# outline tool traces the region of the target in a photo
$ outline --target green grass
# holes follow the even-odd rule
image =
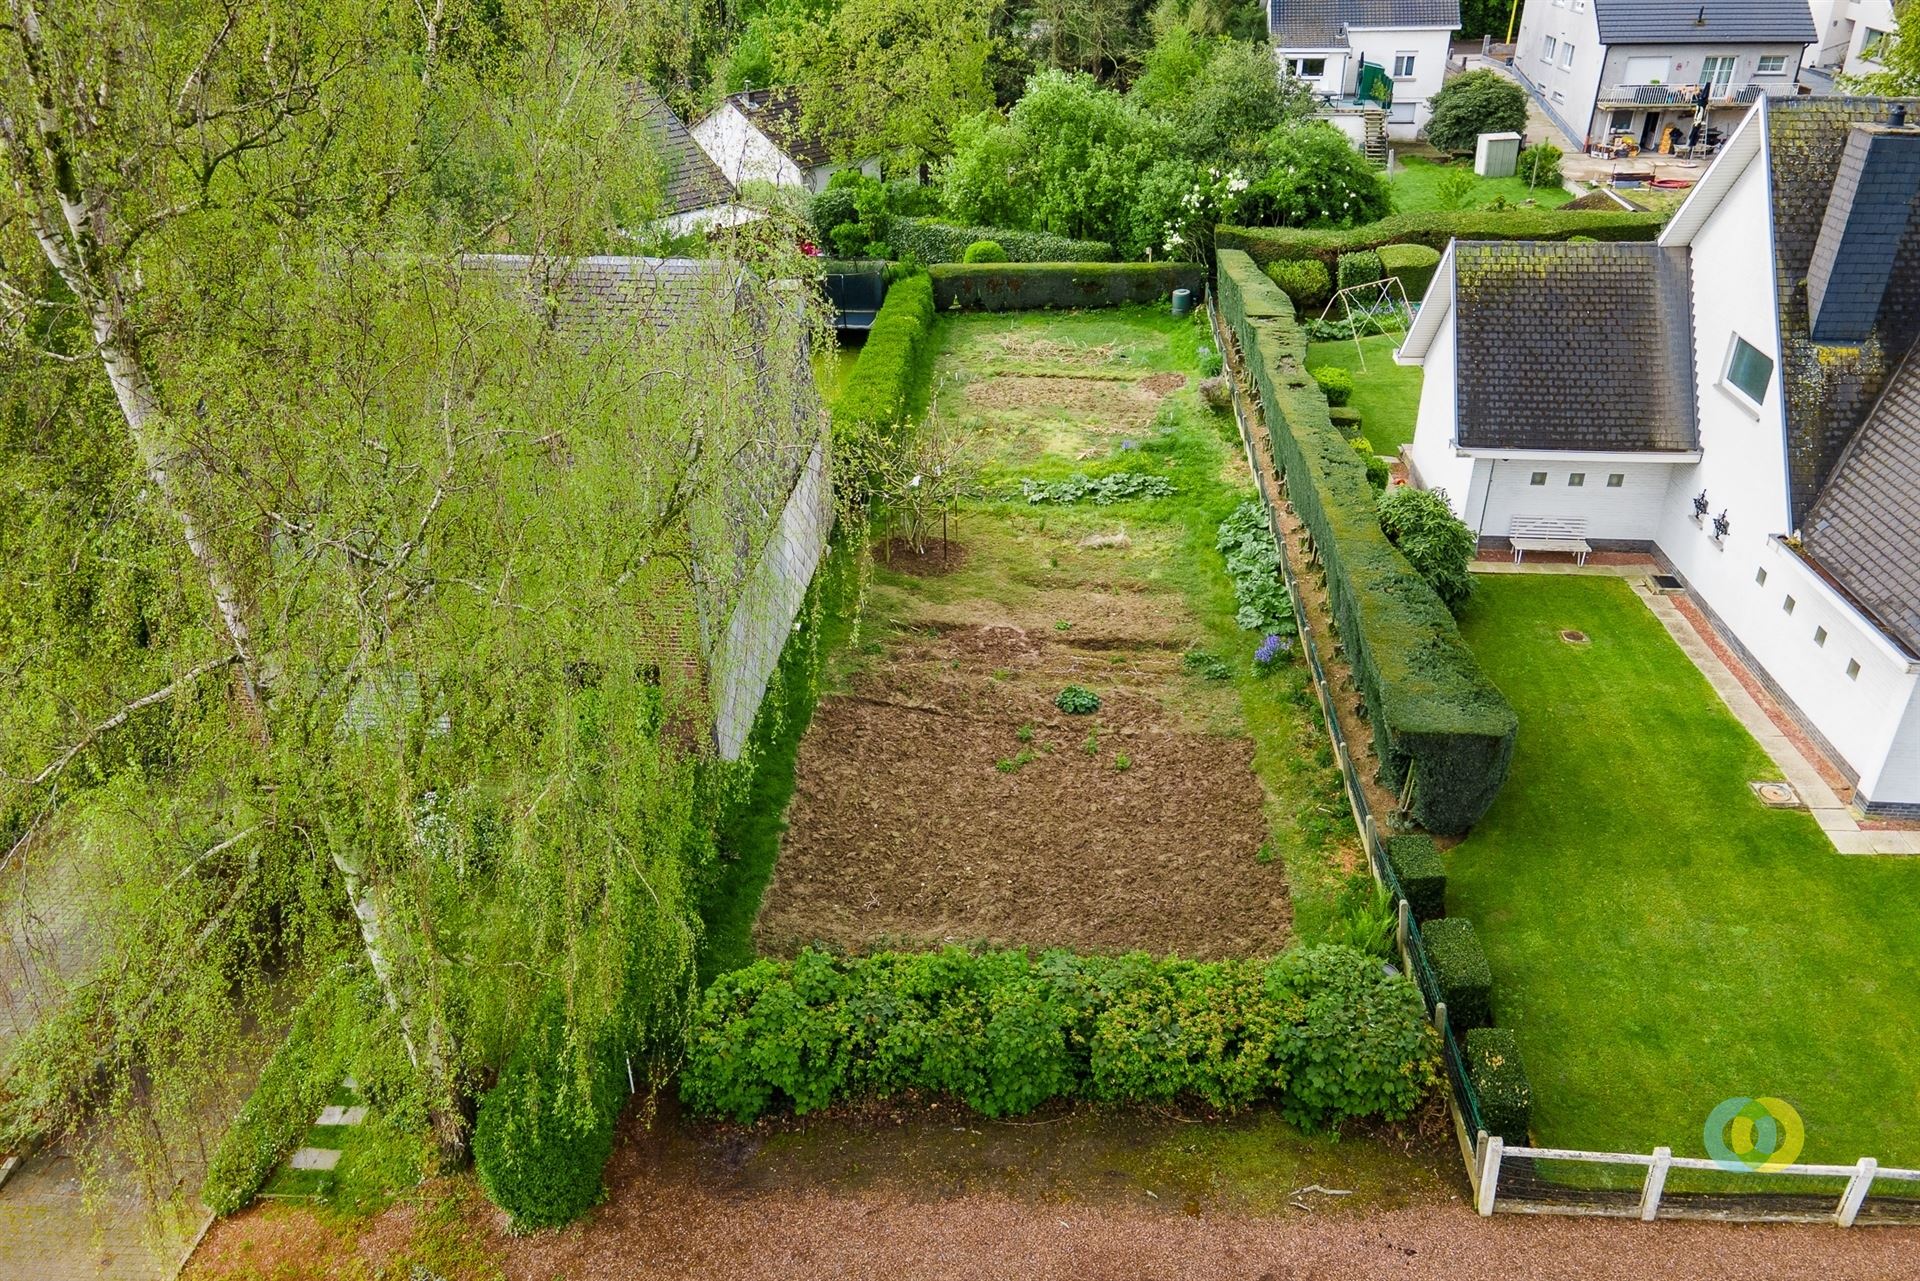
[[[1885,1165],[1920,1166],[1920,1058],[1912,1048],[1920,1017],[1920,860],[1838,855],[1807,813],[1765,809],[1746,784],[1778,773],[1631,589],[1618,579],[1482,575],[1462,628],[1488,672],[1515,706],[1521,721],[1511,777],[1483,823],[1449,855],[1448,910],[1475,920],[1493,968],[1496,1021],[1515,1030],[1535,1090],[1534,1137],[1552,1146],[1643,1152],[1665,1143],[1679,1155],[1705,1156],[1701,1128],[1712,1107],[1732,1095],[1781,1097],[1797,1108],[1805,1123],[1804,1161],[1848,1163],[1869,1154]],[[1585,631],[1592,643],[1574,647],[1557,638],[1563,627]]]
[[[1556,208],[1575,198],[1561,186],[1542,186],[1530,188],[1523,178],[1479,179],[1460,205],[1451,207],[1442,196],[1441,187],[1447,176],[1455,172],[1472,172],[1471,161],[1462,160],[1445,166],[1424,158],[1412,157],[1398,160],[1396,171],[1390,180],[1395,211],[1400,213],[1438,211],[1455,208],[1484,209],[1502,197],[1516,207],[1532,200],[1539,207]]]
[[[1351,340],[1309,344],[1307,355],[1308,367],[1334,366],[1352,370],[1356,384],[1348,407],[1363,415],[1363,432],[1379,454],[1394,457],[1401,446],[1412,443],[1419,409],[1423,372],[1419,366],[1399,366],[1392,357],[1404,335],[1378,335],[1360,340],[1360,352]]]

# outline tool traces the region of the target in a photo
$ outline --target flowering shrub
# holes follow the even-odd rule
[[[1320,121],[1283,127],[1268,136],[1262,147],[1267,168],[1240,196],[1235,215],[1248,226],[1348,227],[1374,221],[1391,213],[1391,196],[1385,180],[1336,128]]]

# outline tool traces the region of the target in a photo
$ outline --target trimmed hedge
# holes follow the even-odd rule
[[[1292,1123],[1315,1129],[1360,1116],[1405,1117],[1435,1080],[1435,1039],[1414,986],[1356,949],[1325,944],[1267,960],[1197,961],[1021,952],[882,953],[845,959],[808,949],[791,963],[766,959],[716,979],[696,1012],[680,1081],[681,1099],[693,1113],[748,1122],[777,1106],[805,1113],[855,1098],[919,1091],[951,1095],[985,1116],[1020,1115],[1056,1098],[1159,1103],[1189,1098],[1226,1111],[1271,1098]]]
[[[1019,231],[1003,228],[950,225],[930,218],[894,216],[887,221],[887,245],[898,258],[912,258],[927,266],[961,262],[969,245],[982,241],[998,242],[1013,262],[1110,262],[1116,257],[1112,246],[1103,242],[1078,240],[1049,233]]]
[[[1325,263],[1313,258],[1277,260],[1266,265],[1265,270],[1272,281],[1300,308],[1316,308],[1324,306],[1330,297],[1333,289],[1333,276]]]
[[[1337,366],[1321,366],[1309,370],[1310,375],[1326,397],[1330,409],[1345,407],[1351,398],[1355,385],[1353,374],[1347,369]]]
[[[1350,440],[1356,436],[1363,435],[1364,420],[1361,412],[1348,406],[1329,406],[1329,417],[1332,425]]]
[[[1005,248],[995,241],[989,240],[981,240],[969,244],[964,251],[962,261],[967,264],[990,263],[1004,263],[1010,260]]]
[[[1284,260],[1318,259],[1331,270],[1341,254],[1396,244],[1418,244],[1442,251],[1451,240],[1563,240],[1578,234],[1609,241],[1649,241],[1657,238],[1665,219],[1654,213],[1521,209],[1501,211],[1482,210],[1432,211],[1398,214],[1350,229],[1262,228],[1221,225],[1215,232],[1216,251],[1232,249],[1245,252],[1261,266]]]
[[[1457,1032],[1487,1027],[1493,1024],[1491,1002],[1492,977],[1491,971],[1471,921],[1464,918],[1443,917],[1423,924],[1420,931],[1427,956],[1440,985],[1441,997],[1447,1004],[1449,1023]]]
[[[1287,296],[1240,250],[1221,251],[1216,292],[1222,314],[1238,338],[1247,373],[1261,401],[1277,463],[1287,479],[1289,501],[1310,531],[1324,570],[1335,627],[1367,707],[1382,781],[1397,792],[1413,774],[1410,813],[1414,825],[1441,835],[1463,834],[1487,810],[1508,774],[1517,721],[1512,709],[1480,669],[1447,607],[1383,532],[1364,464],[1331,421],[1326,400],[1305,370],[1305,340]]]
[[[887,428],[904,420],[911,411],[914,392],[933,357],[931,332],[935,317],[933,284],[924,273],[910,274],[892,283],[863,346],[831,410],[836,433],[844,437],[862,429]]]
[[[1415,920],[1424,923],[1444,916],[1446,875],[1443,861],[1431,836],[1411,833],[1390,836],[1386,840],[1388,862],[1406,898]]]
[[[1198,264],[1146,263],[1012,263],[988,265],[943,264],[929,269],[937,307],[993,311],[1096,307],[1167,300],[1176,288],[1188,288],[1198,296],[1206,286],[1205,268]]]
[[[1424,299],[1441,259],[1440,251],[1421,244],[1393,244],[1380,247],[1378,255],[1386,276],[1399,279],[1408,301],[1417,303]]]
[[[1378,254],[1371,249],[1339,254],[1336,266],[1337,283],[1341,289],[1378,282],[1383,276],[1382,260]]]
[[[1463,1045],[1468,1079],[1478,1097],[1482,1119],[1491,1135],[1496,1135],[1509,1144],[1524,1144],[1528,1141],[1531,1107],[1531,1087],[1513,1033],[1505,1028],[1480,1028],[1467,1031]]]

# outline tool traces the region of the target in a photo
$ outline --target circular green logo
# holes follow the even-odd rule
[[[1735,1172],[1769,1173],[1780,1170],[1796,1161],[1804,1146],[1804,1123],[1795,1109],[1780,1098],[1736,1096],[1723,1101],[1709,1115],[1702,1134],[1708,1155],[1720,1168]]]

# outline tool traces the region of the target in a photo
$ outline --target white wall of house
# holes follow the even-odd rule
[[[1394,105],[1389,114],[1387,133],[1392,139],[1411,140],[1432,114],[1426,103],[1444,82],[1452,30],[1443,28],[1358,28],[1350,28],[1347,39],[1355,55],[1349,62],[1346,93],[1357,87],[1359,63],[1364,60],[1386,68],[1394,84]],[[1410,64],[1410,74],[1398,74]]]
[[[1351,91],[1355,73],[1349,74],[1349,52],[1345,47],[1325,48],[1295,48],[1275,47],[1274,54],[1276,63],[1282,72],[1293,74],[1316,95],[1338,97]],[[1319,74],[1310,74],[1317,66]]]
[[[1452,509],[1464,520],[1473,496],[1474,460],[1460,453],[1455,444],[1457,393],[1455,354],[1456,320],[1449,294],[1442,303],[1442,281],[1437,274],[1428,295],[1430,306],[1446,306],[1446,311],[1424,357],[1422,389],[1414,439],[1409,449],[1411,467],[1423,489],[1446,489]],[[1443,261],[1441,271],[1449,270],[1452,264]]]
[[[737,186],[747,181],[762,181],[784,186],[806,186],[806,177],[800,166],[786,155],[731,102],[725,102],[720,108],[692,126],[690,131],[697,142],[729,180]]]
[[[1536,88],[1577,143],[1589,134],[1606,51],[1600,41],[1597,17],[1587,0],[1527,0],[1516,40],[1513,67]]]
[[[1892,0],[1854,0],[1846,6],[1851,23],[1843,65],[1846,73],[1852,75],[1870,74],[1883,70],[1885,66],[1869,53],[1875,43],[1898,30]]]
[[[1920,805],[1920,675],[1910,675],[1903,713],[1897,720],[1880,768],[1873,776],[1862,776],[1860,790],[1870,801],[1881,804]]]
[[[1477,505],[1464,517],[1484,538],[1507,538],[1514,517],[1574,517],[1586,521],[1586,538],[1605,541],[1651,542],[1656,536],[1675,464],[1602,455],[1588,456],[1558,452],[1550,456],[1491,456],[1480,459],[1486,479],[1476,496]]]
[[[669,235],[678,236],[694,232],[718,230],[742,224],[762,216],[758,211],[736,203],[726,203],[689,210],[671,215],[660,221]]]

